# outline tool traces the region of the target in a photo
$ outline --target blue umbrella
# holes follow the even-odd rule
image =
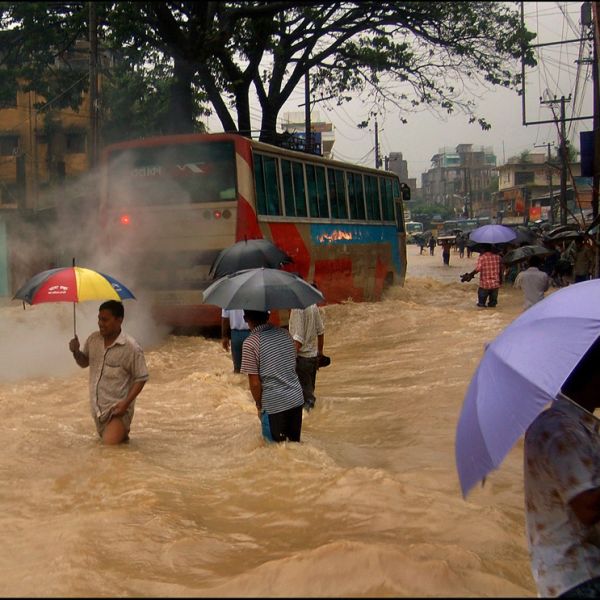
[[[514,230],[508,227],[501,225],[496,225],[492,224],[482,226],[472,231],[469,235],[469,239],[475,242],[493,244],[502,243],[506,243],[514,240],[517,236]]]
[[[600,280],[596,279],[575,284],[558,290],[525,311],[491,342],[485,351],[468,388],[456,429],[455,448],[456,465],[463,496],[478,482],[484,479],[488,473],[499,466],[514,444],[543,409],[554,400],[562,385],[576,365],[600,334]]]

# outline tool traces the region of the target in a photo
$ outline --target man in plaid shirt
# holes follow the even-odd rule
[[[497,304],[499,290],[501,283],[501,259],[498,253],[493,252],[490,246],[485,251],[481,253],[477,261],[475,269],[469,273],[465,275],[465,281],[470,281],[478,272],[480,276],[478,291],[478,307],[485,307],[487,299],[487,307],[495,307]]]

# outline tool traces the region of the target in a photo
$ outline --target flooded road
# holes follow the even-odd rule
[[[101,446],[88,410],[87,371],[77,368],[66,346],[74,330],[70,305],[4,306],[0,310],[1,497],[0,589],[3,596],[219,596],[431,596],[535,596],[524,534],[521,440],[483,486],[475,488],[465,502],[461,496],[454,461],[454,433],[464,394],[486,343],[521,313],[522,292],[503,286],[497,309],[476,309],[477,280],[460,284],[460,274],[473,268],[475,260],[452,254],[449,268],[443,265],[439,248],[433,258],[409,245],[409,270],[404,288],[393,288],[381,303],[343,303],[325,307],[325,350],[333,363],[317,374],[317,406],[304,420],[301,444],[264,445],[246,377],[233,374],[231,361],[217,339],[163,335],[143,317],[143,303],[127,302],[124,329],[135,336],[145,348],[151,378],[139,398],[129,444],[115,448]],[[77,330],[82,341],[96,326],[97,305],[85,303],[77,307]]]

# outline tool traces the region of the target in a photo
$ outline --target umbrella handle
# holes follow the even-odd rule
[[[73,302],[73,321],[74,333],[74,337],[77,337],[76,332],[76,304],[77,303]],[[72,263],[73,269],[75,266],[75,257],[72,257]]]

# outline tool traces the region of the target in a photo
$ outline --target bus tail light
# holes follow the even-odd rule
[[[215,219],[220,219],[222,215],[221,211],[217,210],[216,209],[213,213]]]
[[[120,214],[119,220],[120,224],[127,226],[131,224],[131,220],[129,215],[127,214],[122,214],[121,216]]]

